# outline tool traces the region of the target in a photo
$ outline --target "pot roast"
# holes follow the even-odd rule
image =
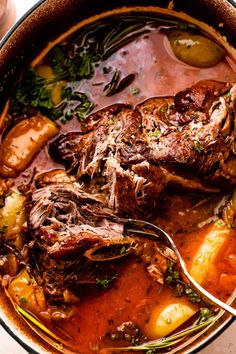
[[[71,291],[78,296],[85,285],[95,284],[98,275],[113,276],[117,271],[117,263],[110,263],[108,267],[103,267],[102,262],[94,262],[85,256],[91,249],[110,248],[118,246],[128,248],[136,255],[141,254],[142,242],[125,234],[123,225],[113,220],[116,216],[151,217],[157,213],[160,208],[167,188],[173,185],[177,186],[183,190],[196,191],[207,194],[217,192],[220,185],[226,189],[235,184],[236,179],[235,140],[235,102],[236,96],[235,85],[212,81],[201,81],[190,88],[178,93],[173,97],[150,98],[134,108],[124,104],[115,104],[90,115],[82,125],[82,132],[72,132],[59,136],[50,146],[50,155],[66,167],[68,174],[60,170],[38,176],[36,183],[37,188],[32,194],[32,207],[29,217],[29,224],[34,236],[31,253],[33,263],[40,264],[39,275],[50,300],[63,301],[64,292]],[[147,269],[157,282],[163,283],[168,258],[174,260],[173,254],[157,250],[157,254],[147,264]]]

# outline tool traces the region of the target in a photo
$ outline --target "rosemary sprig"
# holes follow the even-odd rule
[[[42,323],[39,321],[28,312],[21,307],[17,305],[15,305],[16,310],[34,325],[35,325],[50,336],[51,337],[58,341],[62,340],[57,336]]]
[[[6,296],[7,296],[17,312],[21,315],[21,317],[34,332],[39,336],[46,342],[54,348],[56,349],[60,352],[64,354],[68,353],[74,353],[74,351],[71,351],[71,347],[70,343],[69,343],[63,339],[58,336],[49,329],[41,322],[33,316],[27,311],[15,303],[9,292],[5,289]],[[68,349],[70,350],[69,352],[68,352],[67,348]]]
[[[149,351],[161,349],[166,348],[170,348],[179,343],[185,339],[190,335],[193,333],[197,332],[218,320],[218,316],[212,316],[203,322],[201,321],[202,317],[202,315],[201,314],[197,320],[196,320],[194,324],[179,332],[170,336],[161,338],[153,341],[146,342],[140,345],[136,346],[121,347],[111,348],[107,348],[107,350],[112,351],[112,350],[129,352],[130,351]]]

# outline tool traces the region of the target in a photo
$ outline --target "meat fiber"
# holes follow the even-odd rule
[[[222,186],[234,185],[236,181],[236,170],[234,169],[235,159],[235,112],[236,86],[226,83],[221,83],[213,81],[201,81],[190,88],[176,94],[172,105],[169,104],[173,101],[168,100],[168,107],[163,106],[163,113],[157,107],[160,99],[148,100],[137,107],[144,121],[148,120],[147,114],[153,117],[154,124],[148,132],[147,141],[150,148],[147,156],[148,162],[162,164],[167,163],[175,167],[179,165],[192,172],[202,181],[206,181],[211,186]]]
[[[126,242],[134,243],[140,249],[140,242],[124,235],[123,226],[113,221],[116,215],[122,216],[147,218],[156,214],[160,209],[165,191],[170,185],[189,191],[199,191],[203,193],[214,193],[220,190],[231,188],[236,182],[235,135],[235,117],[236,85],[211,81],[202,81],[178,93],[173,97],[162,97],[149,99],[134,108],[123,104],[112,105],[91,115],[82,127],[82,132],[73,132],[59,136],[50,146],[50,153],[53,158],[64,164],[71,177],[69,178],[61,171],[38,177],[37,184],[40,188],[33,193],[29,224],[35,239],[32,251],[36,263],[40,264],[40,274],[44,288],[50,299],[63,302],[64,292],[68,290],[78,294],[83,284],[95,284],[98,275],[113,276],[117,273],[117,263],[111,262],[108,267],[103,267],[102,262],[92,263],[84,256],[86,251],[92,248]],[[158,261],[147,264],[147,270],[154,279],[161,283],[166,269],[168,256],[162,254],[163,259],[152,257]]]
[[[224,189],[236,184],[235,136],[235,111],[236,85],[207,80],[199,82],[191,87],[178,93],[173,97],[150,98],[133,109],[129,106],[120,104],[105,108],[91,115],[83,127],[83,132],[75,132],[60,136],[51,144],[50,152],[53,157],[66,165],[69,171],[74,172],[78,180],[87,175],[92,181],[102,176],[104,184],[103,191],[107,192],[106,198],[108,207],[119,213],[126,213],[136,214],[140,211],[157,209],[163,196],[166,185],[175,184],[185,189],[196,190],[207,193],[217,191],[219,187]],[[142,197],[146,194],[146,186],[154,183],[151,179],[151,174],[155,175],[157,188],[152,194],[152,199]],[[145,173],[140,174],[139,164],[145,164]],[[118,202],[122,197],[123,207]],[[129,195],[129,201],[125,196],[127,191]]]
[[[84,133],[74,132],[61,136],[51,145],[50,150],[51,155],[56,156],[59,161],[64,163],[68,169],[76,174],[77,180],[83,180],[86,176],[90,178],[88,185],[97,185],[97,192],[103,193],[106,201],[106,206],[112,210],[120,214],[132,216],[139,215],[144,212],[147,213],[157,207],[163,195],[165,187],[164,175],[159,167],[152,165],[146,160],[145,155],[148,151],[148,147],[142,133],[142,127],[141,116],[138,112],[125,105],[118,105],[109,107],[96,113],[89,117],[87,125],[88,132],[83,127]],[[99,183],[102,176],[103,184]],[[153,198],[149,198],[151,192]]]

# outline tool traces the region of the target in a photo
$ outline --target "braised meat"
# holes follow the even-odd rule
[[[146,122],[147,118],[147,107],[150,114],[155,117],[156,129],[152,128],[152,134],[149,133],[149,137],[148,144],[150,148],[149,153],[148,160],[153,163],[166,163],[174,165],[181,165],[190,168],[198,176],[212,185],[223,184],[228,185],[230,179],[230,184],[235,184],[236,171],[233,166],[235,151],[234,145],[235,133],[235,86],[213,81],[201,81],[190,88],[176,94],[170,110],[170,103],[162,115],[159,114],[155,104],[155,98],[151,104],[149,100],[138,106],[137,108]],[[162,123],[165,123],[164,129]],[[167,122],[167,115],[169,119]]]
[[[103,193],[108,208],[122,214],[126,214],[134,216],[139,214],[143,209],[147,212],[151,209],[156,208],[163,194],[165,187],[164,175],[159,167],[152,165],[145,159],[145,155],[148,151],[148,147],[142,133],[142,127],[141,116],[138,112],[125,105],[117,105],[116,107],[112,106],[98,112],[89,117],[87,125],[89,132],[85,133],[73,132],[59,137],[50,147],[50,153],[58,158],[59,162],[64,162],[66,166],[70,171],[74,171],[78,180],[82,180],[86,176],[90,178],[88,186],[97,184],[97,192]],[[103,177],[103,182],[100,186],[100,178]],[[148,198],[151,192],[152,198]],[[90,131],[93,126],[94,130]]]
[[[108,209],[104,208],[99,196],[94,196],[83,191],[77,183],[58,183],[46,186],[35,191],[32,196],[33,206],[30,212],[29,221],[30,227],[35,230],[37,236],[47,253],[56,257],[70,255],[71,250],[76,251],[83,250],[92,245],[117,242],[123,239],[123,226],[112,222],[105,221],[107,218],[112,216],[112,212]]]
[[[175,179],[183,188],[188,189],[188,184],[197,189],[207,192],[216,191],[218,186],[225,186],[234,185],[236,181],[235,158],[235,111],[236,89],[235,85],[208,80],[199,82],[191,87],[178,93],[173,97],[151,98],[139,105],[134,109],[124,105],[112,106],[104,109],[90,116],[88,120],[88,131],[81,133],[72,133],[59,137],[51,146],[50,150],[53,157],[62,161],[68,166],[76,166],[76,175],[78,180],[85,175],[93,177],[100,174],[110,180],[108,171],[112,163],[119,181],[131,191],[130,196],[135,207],[139,206],[132,193],[137,174],[135,165],[145,162],[153,169],[158,166],[155,175],[159,175],[158,182],[159,188],[155,203],[163,196],[164,187]],[[177,178],[164,179],[163,170],[168,171],[168,175],[177,176]],[[178,174],[176,170],[180,171],[181,166],[188,169],[188,178],[185,172]],[[150,174],[141,175],[149,183]],[[118,187],[112,190],[118,191],[122,189]],[[128,174],[133,181],[128,181]],[[115,209],[120,209],[114,203]],[[119,198],[117,192],[115,198]]]
[[[72,295],[72,301],[68,300],[68,292],[78,297],[92,286],[96,287],[96,280],[100,277],[115,277],[122,262],[117,263],[116,259],[122,258],[131,253],[135,256],[140,256],[146,244],[144,240],[133,237],[125,234],[123,224],[114,221],[114,215],[110,209],[105,208],[100,196],[89,194],[83,191],[78,183],[70,182],[51,184],[49,180],[49,184],[42,188],[35,190],[32,196],[32,206],[29,216],[29,224],[33,239],[31,246],[31,262],[34,275],[40,282],[49,300],[53,302],[72,302],[76,301]],[[144,261],[147,265],[147,270],[154,279],[163,285],[163,276],[168,266],[168,258],[175,262],[176,258],[171,250],[162,245],[159,250],[157,245],[151,248],[157,253],[148,258],[145,251]],[[146,166],[142,165],[137,168],[140,174],[145,173]],[[147,195],[150,199],[152,185],[147,190]],[[108,267],[104,266],[104,261],[111,261]],[[123,190],[121,198],[126,194]]]
[[[33,234],[32,252],[34,261],[40,265],[39,275],[46,294],[54,301],[66,301],[64,295],[69,291],[76,295],[80,294],[83,285],[96,284],[96,277],[101,274],[113,277],[118,268],[115,261],[111,262],[107,268],[102,266],[103,262],[93,258],[95,253],[109,251],[112,255],[117,246],[129,247],[135,257],[142,253],[143,241],[125,234],[123,225],[113,221],[116,216],[124,216],[146,218],[159,211],[166,188],[173,185],[187,190],[205,193],[213,193],[218,191],[218,185],[234,184],[236,180],[236,164],[234,143],[235,135],[235,86],[211,81],[203,81],[179,93],[175,97],[159,98],[151,98],[134,108],[121,104],[113,105],[91,115],[82,127],[82,132],[73,132],[60,136],[50,145],[50,154],[68,168],[69,176],[62,170],[51,171],[36,178],[36,189],[33,193],[31,209],[28,222]],[[161,283],[170,258],[174,262],[173,255],[163,253],[156,247],[157,253],[149,258],[153,261],[147,263],[147,271],[157,282]]]
[[[34,263],[41,265],[33,268],[40,270],[36,277],[41,277],[41,281],[46,292],[53,301],[63,301],[63,292],[69,287],[73,285],[74,293],[81,283],[86,283],[93,281],[94,285],[97,273],[103,274],[101,266],[95,265],[83,256],[86,250],[100,246],[108,246],[117,245],[125,243],[130,245],[134,243],[133,239],[123,235],[123,225],[108,219],[113,216],[111,210],[104,208],[99,196],[88,194],[81,189],[79,184],[66,182],[46,185],[45,187],[35,190],[32,196],[32,206],[29,217],[29,224],[34,240],[31,251]],[[108,273],[112,270],[108,269]]]

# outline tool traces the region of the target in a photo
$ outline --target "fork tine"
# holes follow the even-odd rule
[[[155,234],[151,234],[154,236],[152,237],[158,238],[158,236],[161,242],[162,242],[169,247],[173,248],[176,253],[178,253],[178,251],[170,236],[163,230],[157,226],[149,222],[142,220],[137,219],[133,219],[129,218],[130,219],[120,218],[119,218],[114,219],[118,222],[122,223],[126,226],[127,230],[129,225],[133,227],[141,228],[142,230],[144,229],[148,229],[148,228],[155,232]],[[143,233],[147,233],[146,231]]]
[[[127,228],[126,230],[130,235],[130,233],[133,234],[141,235],[148,238],[148,239],[150,238],[154,238],[159,240],[157,241],[161,241],[158,239],[160,239],[159,235],[152,233],[151,233],[144,231],[132,229]]]

